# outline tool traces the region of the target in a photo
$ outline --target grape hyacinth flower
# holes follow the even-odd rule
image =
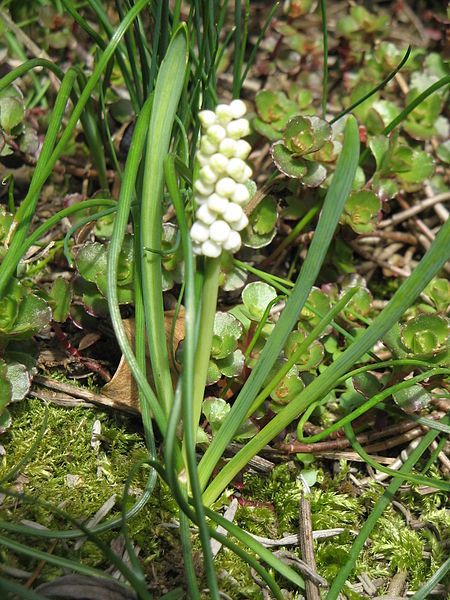
[[[214,111],[206,110],[200,112],[199,117],[202,127],[202,132],[196,157],[200,167],[198,177],[194,185],[194,201],[196,209],[196,219],[190,230],[194,253],[213,258],[219,257],[223,250],[234,253],[241,248],[241,232],[248,224],[248,219],[243,210],[251,198],[246,184],[252,176],[252,171],[245,161],[251,150],[250,144],[242,138],[248,135],[250,131],[248,120],[244,118],[246,107],[242,100],[236,99],[229,104],[219,104]]]

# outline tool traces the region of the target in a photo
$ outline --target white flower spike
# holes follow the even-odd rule
[[[238,99],[228,104],[219,104],[215,111],[207,110],[199,112],[199,117],[202,128],[202,133],[197,154],[198,162],[200,167],[199,174],[194,186],[196,193],[194,198],[197,220],[193,223],[190,233],[195,254],[214,258],[220,256],[222,249],[235,254],[240,248],[242,242],[240,233],[248,224],[248,219],[243,210],[250,200],[250,194],[247,185],[252,175],[252,170],[245,162],[251,151],[251,145],[242,138],[250,133],[249,123],[244,117],[246,110],[245,102]]]

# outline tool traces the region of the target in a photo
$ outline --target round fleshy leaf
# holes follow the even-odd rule
[[[226,268],[224,269],[222,264],[222,271],[223,283],[221,283],[221,287],[225,292],[235,291],[242,288],[245,284],[247,279],[247,274],[244,270],[237,267],[233,264],[231,264],[230,268]]]
[[[407,388],[398,391],[393,394],[394,401],[408,414],[412,414],[420,411],[429,404],[432,398],[431,394],[425,390],[422,385],[415,384]]]
[[[220,371],[220,370],[215,362],[210,360],[209,363],[207,373],[207,377],[206,384],[207,386],[212,385],[216,383],[221,379],[222,375]]]
[[[378,378],[371,373],[367,372],[358,375],[353,378],[353,385],[354,389],[368,399],[377,394],[381,389],[381,384]]]
[[[31,337],[44,329],[49,323],[51,319],[51,310],[48,304],[41,298],[32,293],[25,293],[24,297],[20,300],[18,313],[13,326],[8,332],[8,336],[17,339],[26,339]]]
[[[29,371],[23,364],[15,362],[7,364],[7,377],[11,385],[11,401],[18,401],[24,399],[30,390],[32,381]]]
[[[61,323],[65,322],[69,314],[72,297],[72,290],[69,282],[62,278],[60,278],[55,280],[50,291],[50,299],[53,316],[53,320]]]
[[[295,364],[281,381],[276,388],[270,395],[275,404],[282,405],[286,405],[297,395],[303,390],[305,386],[301,378],[300,378],[298,369]]]
[[[302,310],[299,317],[299,322],[305,325],[309,328],[313,328],[318,324],[322,317],[327,314],[331,307],[330,298],[328,294],[317,288],[313,287],[308,297],[306,304]]]
[[[434,278],[428,285],[424,290],[424,294],[428,296],[434,304],[437,310],[443,312],[447,310],[450,304],[450,280],[443,278]]]
[[[211,354],[215,359],[222,359],[232,354],[237,347],[238,340],[242,334],[242,325],[234,316],[228,313],[218,311],[215,316]]]
[[[4,360],[0,359],[0,415],[2,415],[5,408],[8,404],[10,402],[12,389],[11,383],[7,375],[7,366]]]
[[[372,295],[369,290],[361,285],[358,290],[349,302],[344,309],[342,314],[350,321],[358,321],[358,316],[365,316],[369,314],[372,304]],[[342,296],[348,288],[347,286],[340,294]]]
[[[214,397],[207,397],[204,401],[202,405],[202,411],[205,416],[208,420],[211,427],[213,433],[216,433],[222,424],[229,412],[231,407],[226,401],[220,398]]]
[[[383,166],[383,162],[387,152],[389,148],[389,141],[387,137],[383,135],[379,135],[371,138],[368,143],[369,147],[373,154],[376,162],[377,170],[381,170]]]
[[[331,127],[326,121],[314,116],[311,117],[295,116],[288,122],[283,138],[284,144],[290,151],[300,156],[318,151],[325,143],[331,139],[332,133]]]
[[[266,196],[257,206],[251,215],[250,220],[253,228],[256,233],[262,235],[270,233],[272,231],[276,224],[278,216],[277,209],[277,202],[275,198],[271,196]]]
[[[431,315],[423,314],[405,323],[402,327],[401,338],[404,345],[411,353],[423,355],[435,354],[444,348],[448,340],[448,322],[446,318],[436,315]]]
[[[436,153],[439,159],[443,162],[447,164],[450,164],[450,140],[448,140],[439,145],[439,146],[436,151]]]
[[[302,181],[305,186],[312,187],[317,187],[321,185],[325,180],[327,176],[327,171],[325,167],[321,164],[315,162],[307,161],[307,172],[303,178]]]
[[[242,301],[249,317],[253,320],[257,321],[261,320],[268,304],[277,297],[276,290],[271,286],[263,282],[254,282],[247,285],[242,292]]]
[[[6,432],[11,427],[12,423],[12,418],[10,412],[5,407],[0,413],[0,435]]]
[[[280,91],[262,90],[257,93],[255,98],[256,110],[260,118],[266,123],[273,123],[279,121],[288,115],[292,114],[298,109],[295,103],[288,99],[284,93]]]
[[[243,442],[253,437],[257,434],[259,430],[257,426],[248,418],[239,428],[235,435],[233,439],[239,442]]]
[[[231,354],[222,359],[216,361],[218,367],[222,374],[227,377],[237,377],[241,374],[244,367],[245,359],[243,354],[241,350],[237,349]]]
[[[377,215],[381,208],[381,202],[374,192],[363,190],[351,194],[347,200],[344,207],[344,212],[341,218],[341,222],[347,224],[357,233],[367,233],[373,231],[375,227]]]
[[[25,114],[23,102],[19,98],[11,97],[0,98],[0,126],[6,133],[10,134],[12,129],[21,123]]]
[[[396,147],[390,162],[390,170],[395,173],[397,178],[402,182],[414,184],[415,183],[421,183],[433,174],[435,168],[434,161],[431,155],[424,151],[417,149],[413,149],[405,145]]]
[[[95,242],[91,243],[86,243],[79,251],[75,259],[75,263],[78,270],[84,279],[95,284],[104,296],[106,296],[106,291],[107,245]],[[126,236],[123,243],[119,258],[117,274],[118,293],[119,303],[128,303],[132,302],[133,296],[133,236]]]
[[[316,340],[310,344],[308,348],[301,353],[297,358],[295,362],[299,371],[308,371],[317,368],[322,361],[324,356],[324,349],[321,343],[317,340]],[[299,347],[304,341],[307,336],[306,331],[300,330],[302,331],[294,331],[290,333],[284,349],[285,356],[289,359],[298,351]]]
[[[295,155],[280,141],[271,145],[271,156],[277,168],[285,175],[290,178],[301,179],[308,173],[308,166],[307,161]]]

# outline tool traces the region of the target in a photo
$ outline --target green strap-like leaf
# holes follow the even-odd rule
[[[143,248],[151,248],[157,251],[151,253],[143,251],[141,258],[142,270],[142,285],[144,301],[146,308],[146,329],[156,391],[159,400],[168,416],[173,399],[173,390],[167,349],[165,341],[161,256],[157,252],[161,251],[162,225],[162,205],[164,172],[163,167],[165,158],[168,154],[173,125],[184,82],[188,55],[187,28],[183,25],[175,32],[159,71],[155,89],[152,113],[147,140],[145,170],[143,183],[141,217],[141,242]]]

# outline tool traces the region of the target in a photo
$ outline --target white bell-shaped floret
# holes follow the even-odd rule
[[[200,149],[203,154],[208,156],[213,154],[217,151],[218,147],[217,144],[212,141],[206,136],[202,136],[200,144]]]
[[[246,228],[249,222],[247,217],[244,213],[238,223],[233,223],[233,229],[236,231],[241,231]]]
[[[226,137],[226,132],[225,128],[220,125],[216,124],[208,128],[206,134],[208,138],[217,147],[220,142]]]
[[[211,240],[208,240],[202,243],[201,250],[202,254],[207,257],[215,258],[219,257],[222,251],[222,249],[220,245]]]
[[[192,226],[190,232],[190,236],[193,242],[202,243],[209,238],[209,227],[201,222],[196,220]]]
[[[246,105],[243,101],[239,99],[234,99],[229,106],[232,116],[233,119],[239,119],[245,115],[247,111]]]
[[[244,161],[238,158],[233,158],[228,161],[227,167],[227,174],[236,181],[242,182],[244,176],[246,164]]]
[[[215,184],[218,178],[218,175],[208,164],[200,169],[199,174],[200,179],[206,184]]]
[[[204,196],[200,194],[196,194],[194,197],[194,206],[198,207],[199,206],[206,203],[210,196]]]
[[[249,201],[250,197],[250,192],[244,184],[238,183],[232,196],[231,195],[231,200],[236,203],[240,205],[245,205]]]
[[[202,126],[206,129],[213,125],[217,123],[218,118],[215,112],[210,110],[203,110],[198,113],[199,119]]]
[[[230,105],[224,104],[220,104],[216,106],[215,112],[218,120],[221,124],[226,124],[231,121],[234,117],[233,111]]]
[[[242,138],[250,133],[249,121],[243,117],[246,113],[245,103],[238,99],[228,104],[219,104],[214,111],[201,111],[200,120],[202,127],[202,134],[197,154],[199,168],[199,176],[194,185],[194,204],[197,208],[196,213],[197,220],[192,226],[190,232],[194,254],[201,254],[208,257],[219,257],[223,249],[233,253],[240,249],[242,241],[239,233],[250,223],[243,209],[249,202],[251,193],[246,185],[252,175],[252,170],[245,162],[251,151],[251,145]]]
[[[242,243],[240,234],[237,231],[231,230],[229,235],[227,239],[223,244],[223,248],[228,251],[232,253],[237,252],[240,248]]]
[[[210,226],[209,231],[209,238],[216,243],[221,244],[227,240],[231,230],[230,226],[225,221],[221,220],[217,220]]]
[[[235,156],[236,147],[237,141],[226,137],[220,142],[219,147],[219,152],[228,158]]]
[[[194,187],[196,191],[197,192],[202,196],[208,196],[212,193],[214,192],[214,188],[212,185],[206,184],[200,179],[197,179],[195,182]]]
[[[236,182],[230,177],[225,177],[218,180],[215,186],[215,192],[222,196],[229,197],[233,194],[236,188]]]
[[[239,223],[242,217],[243,213],[241,206],[232,202],[230,202],[227,207],[226,210],[223,214],[224,219],[233,226],[234,223]]]
[[[239,120],[231,121],[226,127],[226,132],[227,136],[233,139],[237,140],[250,134],[250,127],[248,121],[245,119],[237,119]]]
[[[196,154],[196,158],[200,166],[204,166],[208,164],[209,164],[209,162],[210,156],[204,154],[200,151],[199,150]]]
[[[212,155],[209,161],[209,166],[219,175],[225,173],[228,162],[228,158],[219,152]]]
[[[202,204],[204,205],[200,206],[196,212],[197,217],[203,224],[210,225],[217,219],[217,214],[209,210],[207,204]]]
[[[229,202],[227,198],[220,195],[214,192],[207,200],[207,205],[210,211],[215,212],[219,214],[223,214],[227,209]]]
[[[244,182],[249,181],[253,174],[253,172],[251,168],[246,164],[245,166],[243,178],[243,182],[242,180],[241,183]]]
[[[251,151],[251,147],[250,144],[245,140],[241,139],[236,141],[236,144],[234,153],[234,157],[244,160],[247,159]]]

